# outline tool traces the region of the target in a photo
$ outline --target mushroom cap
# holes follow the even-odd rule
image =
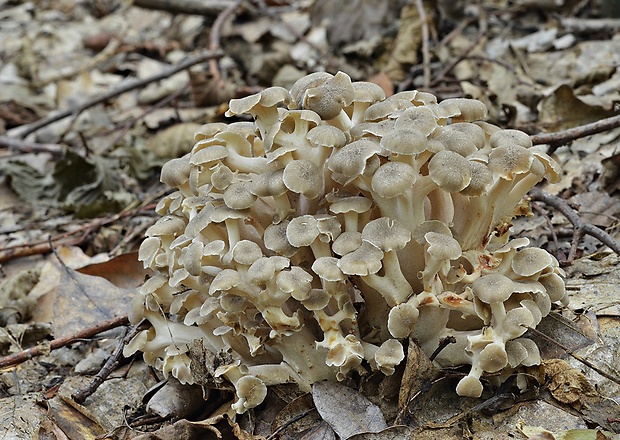
[[[272,224],[267,227],[263,235],[263,240],[266,248],[280,255],[287,257],[291,257],[299,250],[290,243],[287,237],[287,231],[289,223],[289,220],[285,220],[277,224]]]
[[[226,190],[235,179],[235,174],[225,165],[220,163],[215,166],[215,170],[211,176],[211,182],[213,187],[221,191]]]
[[[411,238],[411,232],[396,221],[386,217],[382,217],[371,221],[365,225],[362,231],[362,240],[369,242],[383,251],[388,252],[398,250],[404,248]]]
[[[450,98],[444,100],[439,103],[439,107],[452,117],[459,121],[471,122],[483,119],[487,116],[488,112],[486,105],[482,102],[474,99],[462,98]]]
[[[479,355],[479,366],[486,372],[492,373],[497,372],[504,368],[508,363],[508,357],[503,344],[496,343],[494,342],[483,348]]]
[[[374,360],[379,370],[386,375],[392,375],[395,371],[395,366],[399,364],[405,358],[404,350],[401,342],[395,339],[389,339],[384,342],[381,345],[374,355]]]
[[[248,240],[241,240],[236,243],[232,251],[232,257],[234,261],[240,264],[245,265],[250,265],[259,258],[263,256],[260,246],[252,241]]]
[[[515,145],[520,146],[524,148],[528,148],[532,147],[532,141],[529,135],[520,130],[510,129],[502,129],[504,130],[499,130],[492,133],[489,139],[490,146],[493,148],[509,145]]]
[[[395,121],[394,128],[398,130],[405,129],[419,131],[425,137],[431,134],[437,127],[437,121],[432,111],[428,107],[422,106],[416,106],[414,107],[410,107],[403,110]]]
[[[331,282],[343,281],[347,278],[338,266],[338,259],[334,257],[319,257],[313,262],[312,266],[312,270],[322,279],[326,281]]]
[[[309,311],[315,311],[324,309],[329,303],[331,299],[330,294],[323,289],[311,289],[310,293],[307,299],[303,300],[302,303]]]
[[[332,244],[332,251],[338,255],[342,256],[352,252],[361,246],[362,242],[362,233],[355,231],[348,231],[341,234],[336,238]]]
[[[544,250],[539,248],[526,248],[518,251],[515,255],[511,263],[511,267],[515,273],[521,276],[528,277],[534,276],[553,264],[552,256]]]
[[[425,240],[429,245],[426,252],[435,258],[442,260],[453,260],[459,258],[462,254],[462,250],[459,242],[455,239],[452,236],[435,232],[427,232],[424,236]]]
[[[505,318],[498,323],[499,330],[501,330],[501,334],[504,340],[515,339],[522,335],[527,331],[527,327],[531,327],[535,319],[530,310],[525,307],[518,307],[507,311]]]
[[[366,109],[364,116],[365,121],[379,121],[391,115],[397,111],[405,109],[414,105],[410,101],[401,98],[393,96],[382,101],[376,102]]]
[[[452,130],[458,131],[466,135],[473,143],[478,150],[484,148],[486,141],[486,135],[484,130],[478,125],[474,123],[464,122],[459,122],[448,125],[448,127]]]
[[[222,160],[228,156],[228,151],[226,147],[222,145],[216,144],[212,144],[203,148],[196,148],[200,146],[200,143],[197,143],[191,153],[191,157],[190,162],[191,165],[205,165],[214,162]]]
[[[472,172],[470,162],[462,156],[457,153],[448,150],[444,150],[436,153],[431,159],[428,164],[429,174],[432,180],[442,189],[450,193],[459,192],[468,186],[471,182]]]
[[[228,125],[222,122],[212,122],[214,123],[209,123],[201,125],[194,133],[194,141],[197,142],[204,139],[210,139],[216,134],[227,129]]]
[[[509,278],[499,273],[491,273],[482,276],[475,280],[472,285],[472,289],[475,296],[481,301],[488,304],[507,301],[513,293],[513,281]]]
[[[520,174],[525,173],[530,170],[534,157],[530,151],[522,146],[510,144],[511,145],[500,146],[492,150],[489,155],[488,168],[494,173],[507,180],[512,180],[516,174]]]
[[[189,176],[191,168],[190,158],[192,153],[188,153],[182,157],[170,160],[162,166],[160,181],[168,186],[172,188],[181,186],[182,185],[189,180]]]
[[[482,383],[480,382],[479,378],[469,375],[461,379],[457,385],[456,391],[459,396],[465,397],[469,397],[478,398],[482,395],[483,389]]]
[[[224,192],[223,197],[224,202],[229,208],[237,210],[245,209],[251,207],[258,197],[251,192],[251,182],[245,181],[238,181],[230,184]]]
[[[555,273],[548,273],[550,274],[545,274],[538,278],[538,281],[543,285],[548,296],[551,302],[555,302],[560,301],[565,297],[566,293],[565,284],[561,277]]]
[[[305,300],[309,298],[312,286],[313,276],[298,266],[293,266],[287,271],[283,271],[278,274],[276,278],[276,284],[282,291],[288,293],[295,299],[299,301]]]
[[[338,261],[338,266],[344,274],[351,275],[365,276],[376,273],[382,268],[381,260],[383,257],[383,253],[379,248],[368,242],[362,240],[362,243],[356,250],[345,255]]]
[[[338,73],[322,82],[311,87],[306,87],[304,91],[295,91],[296,95],[295,97],[297,104],[300,108],[309,109],[316,112],[322,119],[327,120],[333,119],[339,115],[343,108],[351,104],[354,98],[354,90],[349,76],[342,72]],[[293,90],[297,84],[296,82],[291,92],[293,95]]]
[[[362,139],[349,143],[334,153],[327,162],[328,167],[332,172],[341,174],[349,178],[353,178],[365,174],[369,168],[371,164],[370,160],[380,152],[380,147],[377,143],[367,139],[363,138]]]
[[[314,72],[303,77],[296,81],[291,88],[290,93],[293,100],[296,104],[298,108],[304,108],[303,104],[305,91],[310,88],[317,87],[334,76],[326,72]]]
[[[335,198],[329,207],[330,212],[337,214],[341,214],[349,212],[364,213],[371,209],[373,203],[372,200],[362,196],[351,196],[347,197]]]
[[[249,409],[256,407],[263,402],[267,395],[267,387],[262,380],[254,376],[248,375],[241,377],[235,384],[235,388],[238,400],[231,407],[238,413],[242,413]]]
[[[434,138],[445,146],[446,150],[452,151],[464,157],[468,156],[476,152],[478,149],[473,138],[466,133],[452,128],[454,126],[450,125],[440,129],[439,133]],[[471,125],[477,128],[479,128],[472,124]]]
[[[425,135],[420,130],[409,128],[404,128],[400,129],[394,129],[383,135],[380,142],[380,146],[391,153],[403,155],[414,155],[423,152],[426,148],[428,141]]]
[[[287,192],[288,189],[284,183],[283,178],[284,169],[280,169],[274,171],[258,174],[253,176],[250,191],[257,196],[262,197],[275,196],[279,196]]]
[[[351,83],[354,93],[353,101],[360,102],[375,102],[380,101],[386,98],[384,90],[377,84],[365,81],[360,81]]]
[[[461,191],[461,194],[468,196],[477,197],[487,193],[493,182],[493,174],[488,168],[486,164],[474,160],[470,160],[471,174],[471,179],[469,185]]]
[[[295,160],[287,164],[283,173],[283,181],[288,189],[296,193],[304,195],[307,199],[314,199],[321,195],[323,190],[323,186],[322,171],[312,162],[308,160],[303,159],[299,160]]]
[[[334,126],[328,125],[319,125],[309,130],[306,136],[311,145],[315,147],[329,147],[337,149],[341,147],[346,143],[347,139],[343,131]]]
[[[317,219],[311,215],[304,215],[291,219],[286,228],[286,236],[289,243],[296,248],[308,246],[313,243],[320,233],[317,226]]]
[[[419,312],[418,308],[411,304],[404,303],[393,307],[390,311],[388,317],[388,329],[391,335],[395,338],[400,338],[398,339],[406,338],[411,334],[418,320]]]
[[[414,169],[408,164],[401,162],[387,162],[379,167],[374,174],[371,181],[371,186],[374,192],[381,197],[388,198],[392,198],[405,193],[412,188],[416,180],[417,175]]]

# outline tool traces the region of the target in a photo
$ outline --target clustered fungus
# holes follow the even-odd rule
[[[263,402],[269,384],[296,383],[302,391],[321,380],[343,380],[350,371],[377,370],[389,376],[404,359],[403,339],[413,337],[427,354],[433,353],[447,336],[456,339],[433,360],[440,367],[472,365],[455,390],[462,396],[479,397],[484,389],[480,378],[541,362],[538,347],[523,334],[550,312],[552,303],[568,302],[557,260],[542,249],[528,247],[527,238],[509,239],[510,219],[527,210],[522,197],[544,177],[553,182],[559,178],[559,167],[549,156],[533,147],[528,135],[480,121],[488,114],[482,102],[469,99],[438,100],[429,93],[408,90],[386,98],[381,88],[368,82],[353,82],[342,72],[311,74],[299,80],[290,91],[277,86],[231,102],[226,116],[251,117],[251,121],[206,124],[197,132],[192,152],[165,164],[160,179],[176,190],[161,201],[156,210],[162,216],[147,232],[138,257],[155,273],[144,285],[131,315],[132,323],[145,319],[152,324],[126,345],[125,354],[143,351],[146,362],[187,384],[197,382],[191,349],[197,342],[216,359],[212,379],[228,380],[236,389],[235,410],[241,413]]]

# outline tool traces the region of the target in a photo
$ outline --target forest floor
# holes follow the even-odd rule
[[[176,438],[365,439],[589,439],[620,438],[620,259],[617,242],[620,207],[620,14],[615,0],[522,0],[440,1],[221,0],[189,1],[51,0],[32,2],[0,1],[0,439]],[[215,391],[203,402],[201,390],[168,384],[139,358],[125,359],[118,355],[130,328],[126,317],[132,300],[147,274],[136,256],[144,231],[158,219],[153,207],[168,191],[159,181],[160,165],[191,150],[194,131],[207,122],[226,121],[227,102],[276,84],[289,88],[299,78],[314,71],[345,72],[355,81],[374,81],[388,94],[413,89],[431,92],[440,99],[465,96],[483,101],[489,109],[488,121],[502,127],[524,130],[561,165],[564,173],[559,183],[539,185],[546,193],[531,192],[533,216],[514,220],[513,233],[552,253],[564,267],[571,304],[554,310],[538,327],[543,366],[528,372],[538,385],[521,395],[507,386],[479,399],[456,398],[452,375],[428,375],[427,384],[400,409],[394,402],[403,372],[355,391],[331,383],[299,397],[286,387],[274,388],[262,406],[239,417],[230,412],[230,394]]]

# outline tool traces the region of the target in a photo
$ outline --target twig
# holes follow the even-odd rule
[[[559,250],[560,247],[557,235],[554,228],[550,218],[540,205],[537,203],[532,203],[531,205],[532,209],[533,209],[539,213],[545,220],[549,228],[552,238],[557,250]]]
[[[146,9],[161,10],[175,14],[180,13],[184,14],[205,15],[215,15],[219,13],[230,5],[231,1],[223,0],[134,0],[133,3],[136,6],[141,7]]]
[[[550,152],[552,152],[559,147],[580,138],[610,130],[620,127],[620,115],[616,115],[611,117],[587,124],[562,131],[553,133],[541,133],[536,135],[532,135],[531,138],[534,145],[548,144],[550,148]]]
[[[6,368],[18,365],[34,357],[47,354],[51,351],[68,345],[78,340],[91,338],[95,335],[111,329],[126,325],[129,323],[128,317],[126,316],[117,317],[100,323],[92,327],[86,328],[67,337],[55,339],[48,343],[41,344],[23,351],[0,358],[0,368]]]
[[[586,359],[574,353],[571,349],[545,334],[536,329],[532,327],[526,326],[522,326],[549,342],[557,346],[564,351],[569,355],[578,361],[595,371],[602,376],[620,385],[620,378],[619,378],[608,373],[596,366]]]
[[[63,146],[58,144],[37,143],[25,141],[7,136],[0,136],[0,147],[4,147],[10,150],[15,150],[24,153],[49,153],[55,156],[61,155],[63,151]]]
[[[238,7],[242,4],[243,0],[237,0],[218,15],[211,28],[209,48],[213,53],[220,49],[220,36],[222,28],[227,19],[232,16]],[[209,69],[212,75],[214,81],[218,82],[221,81],[221,77],[217,60],[213,58],[209,60]]]
[[[114,351],[97,374],[93,378],[85,388],[83,388],[72,395],[73,400],[80,405],[99,388],[99,387],[119,365],[122,355],[123,348],[136,334],[141,324],[139,324],[132,327],[131,330],[127,331],[121,336],[118,344]]]
[[[549,206],[553,207],[562,213],[574,227],[573,239],[570,251],[566,261],[570,264],[574,260],[578,243],[585,235],[589,235],[597,239],[614,251],[616,254],[620,255],[620,245],[613,237],[603,230],[593,225],[582,220],[576,211],[570,207],[566,201],[561,198],[539,189],[535,187],[528,193],[531,200],[542,202]]]
[[[108,92],[90,99],[84,102],[65,110],[52,114],[47,117],[26,126],[17,127],[13,132],[23,138],[36,131],[46,126],[72,115],[77,115],[87,109],[107,101],[122,94],[149,84],[169,77],[176,73],[187,69],[195,65],[223,55],[222,51],[204,51],[198,55],[187,59],[177,65],[165,70],[158,74],[142,79],[131,80]]]
[[[428,18],[426,14],[422,0],[416,0],[416,6],[418,13],[422,26],[422,48],[424,72],[423,77],[424,82],[424,86],[427,90],[430,86],[431,77],[430,62],[429,39],[429,33]]]

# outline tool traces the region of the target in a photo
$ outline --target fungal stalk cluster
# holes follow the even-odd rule
[[[230,381],[236,391],[235,410],[241,413],[263,402],[269,384],[296,383],[303,391],[319,380],[343,380],[350,371],[378,370],[389,376],[404,359],[403,341],[411,337],[430,355],[445,337],[457,339],[434,359],[440,367],[472,365],[455,390],[462,396],[481,396],[483,376],[541,362],[538,347],[522,335],[548,314],[553,303],[567,302],[559,263],[543,249],[529,247],[527,238],[509,239],[511,218],[528,211],[522,197],[543,178],[557,181],[560,168],[548,155],[534,148],[528,135],[517,130],[504,130],[483,121],[488,111],[479,100],[449,99],[438,102],[433,94],[407,90],[386,98],[380,86],[365,82],[352,82],[346,74],[313,73],[299,80],[290,91],[276,86],[230,103],[227,114],[251,121],[206,124],[196,134],[192,152],[165,164],[160,179],[175,190],[156,206],[161,218],[148,230],[138,256],[155,273],[144,285],[132,311],[132,321],[149,320],[150,328],[139,333],[125,349],[126,355],[141,350],[147,362],[184,383],[200,382],[196,344],[210,356],[210,379]]]

